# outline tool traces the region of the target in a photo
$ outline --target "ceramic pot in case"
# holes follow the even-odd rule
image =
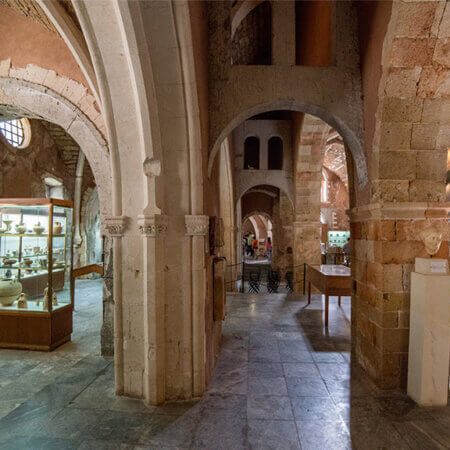
[[[27,228],[25,224],[22,223],[20,224],[15,225],[16,232],[19,234],[24,234],[27,230]]]
[[[36,234],[41,234],[45,231],[45,227],[43,225],[42,227],[39,221],[33,228],[33,232]]]
[[[0,278],[0,304],[4,306],[8,306],[12,305],[17,298],[22,292],[22,286],[20,282],[14,279],[14,280],[9,279],[5,278]]]
[[[53,226],[53,233],[56,234],[61,234],[62,232],[62,226],[60,222],[55,222]]]

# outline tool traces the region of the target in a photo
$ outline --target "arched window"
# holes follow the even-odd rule
[[[268,144],[268,170],[282,170],[283,166],[283,140],[279,137],[276,136],[269,139]]]
[[[24,148],[28,146],[30,139],[31,135],[29,123],[27,119],[13,119],[6,121],[0,121],[0,131],[11,146],[18,148]]]
[[[244,170],[253,169],[259,169],[259,138],[251,136],[245,140],[244,145]]]

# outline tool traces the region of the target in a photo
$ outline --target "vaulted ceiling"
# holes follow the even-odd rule
[[[59,36],[58,32],[43,10],[35,0],[0,0],[0,5],[10,7],[20,14],[38,22],[49,31]],[[71,0],[58,0],[58,2],[63,8],[74,24],[81,30],[81,27],[78,20]]]

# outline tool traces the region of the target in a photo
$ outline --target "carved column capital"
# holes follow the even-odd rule
[[[127,226],[128,218],[125,216],[107,216],[104,220],[104,224],[105,228],[111,237],[122,237]]]
[[[166,233],[168,226],[168,216],[164,215],[156,214],[151,215],[142,215],[138,216],[138,222],[139,232],[144,236],[153,237],[157,237],[162,236]]]
[[[191,236],[204,236],[208,235],[209,231],[209,216],[205,215],[185,215],[186,235]]]

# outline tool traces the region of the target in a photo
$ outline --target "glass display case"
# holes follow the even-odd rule
[[[350,237],[350,231],[342,231],[335,230],[331,231],[328,231],[328,245],[329,247],[333,246],[342,248],[348,241]]]
[[[72,202],[56,199],[0,199],[0,347],[21,348],[40,350],[51,350],[69,340],[72,330],[73,295],[72,280]]]

